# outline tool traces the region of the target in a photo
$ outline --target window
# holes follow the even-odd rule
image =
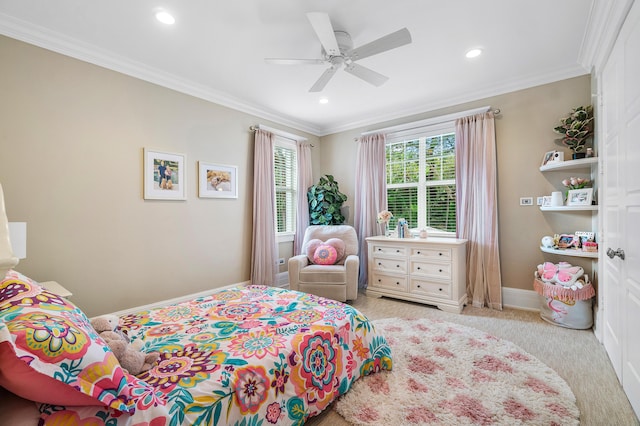
[[[429,228],[448,233],[455,234],[456,230],[455,148],[455,130],[453,121],[420,128],[387,135],[386,151],[387,171],[386,169],[388,208],[396,218],[406,218],[410,228]]]
[[[276,234],[293,234],[295,231],[295,221],[297,196],[296,192],[297,184],[297,171],[296,148],[294,144],[282,138],[276,137],[274,152],[274,172],[276,203]]]

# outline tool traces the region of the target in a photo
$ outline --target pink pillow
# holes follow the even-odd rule
[[[9,271],[0,284],[0,386],[26,399],[57,405],[104,405],[122,411],[134,412],[136,400],[128,375],[124,372],[114,354],[97,334],[84,313],[69,301],[49,292],[32,280],[14,271]]]
[[[333,247],[336,251],[336,261],[330,264],[340,263],[338,262],[342,261],[346,251],[346,245],[343,240],[336,238],[331,238],[324,242],[319,239],[312,239],[307,242],[306,249],[306,253],[309,261],[313,263],[317,263],[314,259],[316,252],[317,248],[322,245],[328,245]]]
[[[324,244],[317,247],[313,257],[313,263],[320,265],[332,265],[336,263],[337,259],[337,251],[332,245]]]

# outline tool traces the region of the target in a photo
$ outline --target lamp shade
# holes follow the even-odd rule
[[[9,222],[9,237],[12,249],[14,256],[20,259],[26,259],[27,228],[26,222]]]

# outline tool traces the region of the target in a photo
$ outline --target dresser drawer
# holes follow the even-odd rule
[[[449,283],[436,283],[423,280],[411,279],[410,292],[413,294],[422,294],[434,297],[445,298],[447,299],[451,297],[451,287]]]
[[[420,248],[413,247],[411,250],[411,257],[418,259],[436,259],[444,261],[447,261],[451,259],[451,249],[447,248],[440,249],[436,248]]]
[[[406,257],[408,251],[407,247],[402,246],[398,246],[384,245],[374,244],[372,248],[373,255],[397,256]]]
[[[379,288],[381,288],[406,292],[408,288],[407,283],[406,277],[402,276],[395,276],[379,274],[374,274],[370,277],[369,286]]]
[[[373,262],[373,268],[375,271],[396,273],[403,274],[407,274],[407,262],[405,258],[392,259],[388,258],[374,257]]]
[[[438,279],[447,280],[451,280],[451,263],[436,263],[424,262],[412,260],[410,268],[410,273],[413,275],[423,275],[433,277]]]

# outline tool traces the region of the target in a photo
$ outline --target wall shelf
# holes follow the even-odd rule
[[[598,252],[587,252],[575,249],[559,249],[544,247],[541,246],[540,249],[542,252],[561,255],[564,256],[580,257],[587,258],[598,258]]]
[[[592,165],[596,164],[598,160],[596,157],[583,158],[585,159],[570,160],[559,162],[549,162],[545,165],[540,167],[540,171],[542,172],[558,170],[586,169]]]
[[[598,211],[598,205],[586,205],[584,206],[541,206],[540,209],[542,211],[557,211],[561,212],[574,211]]]

